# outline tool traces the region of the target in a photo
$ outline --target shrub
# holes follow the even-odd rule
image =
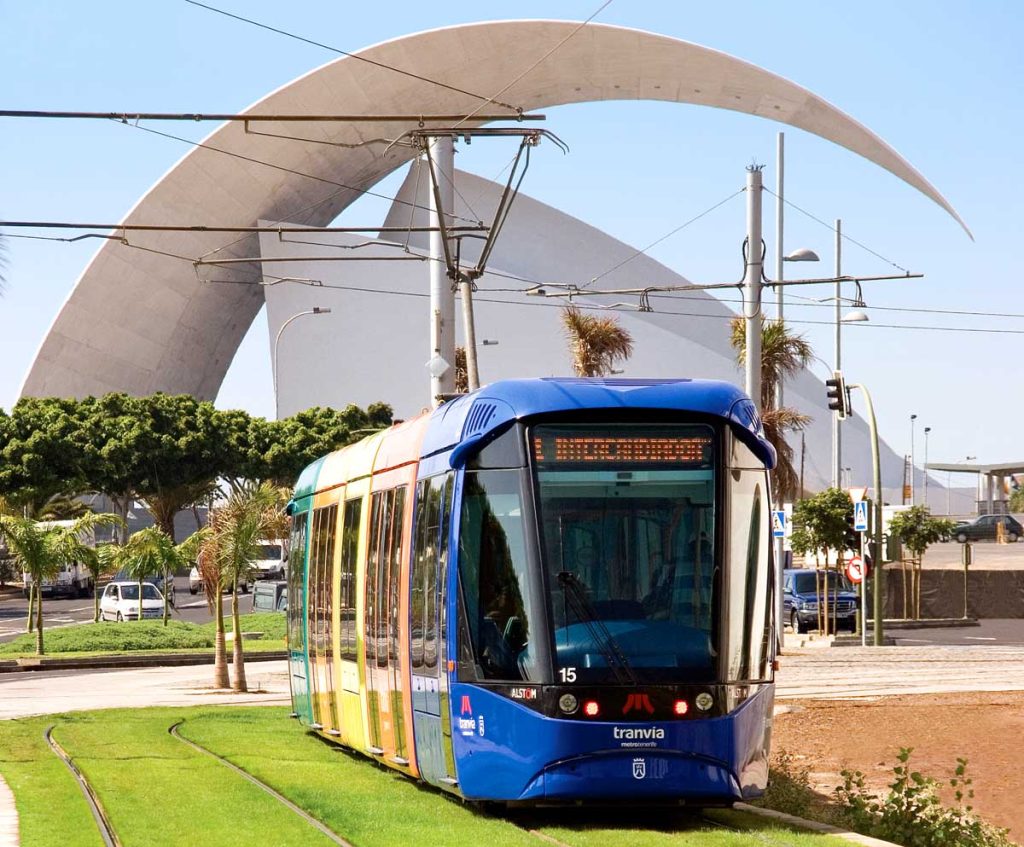
[[[954,789],[955,805],[947,808],[939,797],[939,782],[911,769],[909,761],[912,748],[902,748],[898,756],[898,764],[893,768],[894,780],[890,785],[888,794],[880,799],[866,789],[864,774],[859,771],[842,770],[843,785],[836,789],[839,820],[858,832],[910,847],[1013,847],[1006,831],[992,826],[977,818],[969,802],[973,797],[972,779],[967,776],[967,760],[960,757],[955,771],[948,784]]]

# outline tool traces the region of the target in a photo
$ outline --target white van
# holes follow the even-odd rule
[[[256,580],[277,580],[284,579],[287,555],[286,545],[279,540],[260,540],[258,558],[252,562],[252,577]]]
[[[44,597],[48,596],[91,597],[94,587],[93,577],[84,565],[78,562],[63,565],[55,578],[44,579],[42,583],[42,593]],[[43,530],[58,527],[67,528],[74,524],[70,519],[62,521],[43,521],[38,524]],[[96,548],[95,532],[82,533],[81,539],[87,546]],[[23,573],[23,588],[25,596],[28,597],[32,577],[27,573]]]

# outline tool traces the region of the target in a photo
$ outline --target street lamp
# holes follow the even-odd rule
[[[915,478],[914,441],[915,423],[917,416],[916,414],[910,414],[911,432],[910,472],[911,506],[915,505]]]
[[[931,430],[931,427],[924,427],[925,444],[924,467],[924,505],[927,510],[929,508],[928,493],[928,450],[929,434]]]
[[[278,368],[278,356],[279,342],[284,331],[292,322],[301,317],[307,315],[314,315],[331,314],[331,308],[315,307],[310,310],[302,311],[291,316],[286,320],[283,323],[276,334],[275,338],[273,354],[273,376],[275,400],[275,418],[279,420]]]

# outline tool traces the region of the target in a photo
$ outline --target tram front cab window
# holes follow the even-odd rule
[[[522,470],[515,469],[466,472],[460,521],[460,573],[464,610],[463,619],[472,648],[476,679],[499,681],[538,681],[536,663],[532,660],[528,645],[539,628],[534,611],[537,605],[531,589],[521,488]]]
[[[714,676],[713,623],[716,506],[715,431],[708,425],[619,425],[591,426],[538,426],[531,432],[544,566],[551,606],[553,662],[557,683],[651,683],[713,680]]]

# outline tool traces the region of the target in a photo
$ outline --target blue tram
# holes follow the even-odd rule
[[[289,586],[289,665],[294,714],[308,727],[391,767],[468,799],[520,803],[622,799],[714,805],[757,796],[765,789],[774,691],[774,632],[768,473],[776,459],[750,398],[729,383],[694,380],[529,379],[497,382],[319,460],[302,472],[289,507],[293,520]]]

